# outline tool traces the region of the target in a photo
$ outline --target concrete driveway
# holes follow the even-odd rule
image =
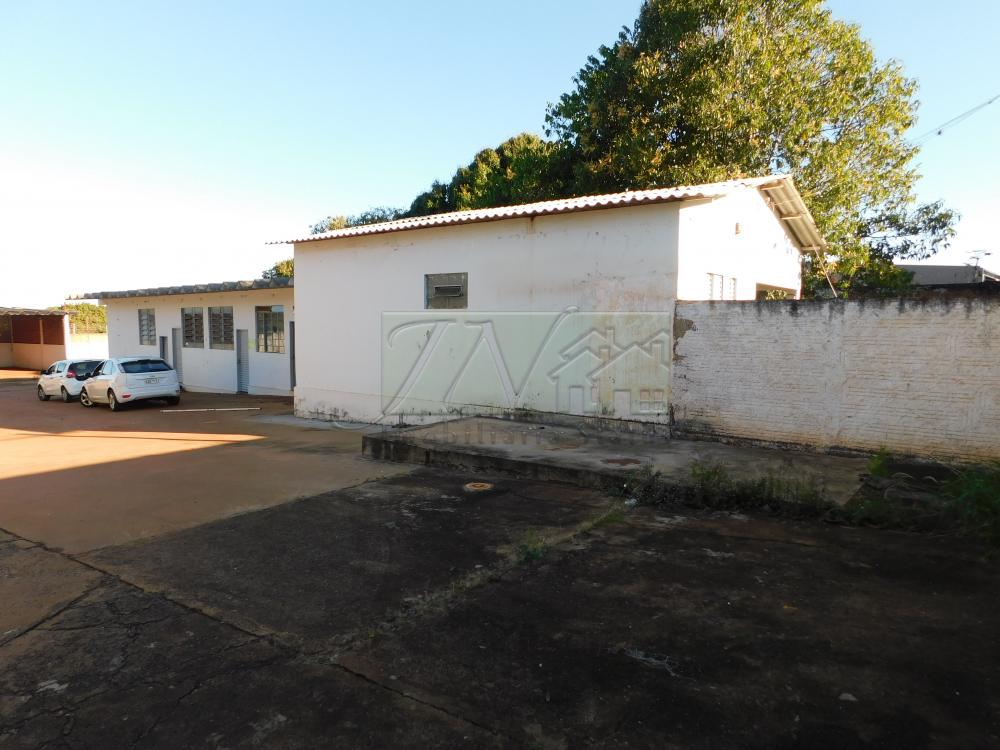
[[[214,519],[274,505],[406,471],[406,467],[379,464],[360,458],[361,433],[293,419],[290,399],[186,393],[176,410],[158,402],[139,402],[117,414],[99,406],[88,410],[76,403],[38,402],[29,372],[7,371],[0,373],[0,528],[73,554],[198,525]],[[178,411],[193,409],[247,409],[242,411]]]
[[[614,495],[560,483],[361,461],[359,434],[298,423],[283,400],[190,396],[184,407],[258,406],[261,411],[163,413],[157,404],[115,413],[33,401],[32,384],[6,382],[0,398],[0,749],[139,748],[662,748],[959,748],[1000,747],[998,561],[969,540],[790,522],[753,514],[696,512],[681,506],[630,507]],[[469,491],[472,480],[493,483],[483,491]]]

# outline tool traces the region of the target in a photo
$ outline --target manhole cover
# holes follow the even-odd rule
[[[463,485],[463,490],[467,492],[484,492],[493,489],[494,485],[490,483],[482,482],[471,482]]]

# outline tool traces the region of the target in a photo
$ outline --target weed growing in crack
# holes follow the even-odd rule
[[[719,464],[694,463],[688,480],[669,482],[648,466],[631,473],[620,492],[632,501],[644,505],[675,505],[713,510],[758,510],[780,516],[801,519],[816,519],[853,526],[871,526],[911,531],[964,534],[977,537],[996,547],[1000,547],[1000,462],[961,468],[937,468],[951,476],[941,480],[929,476],[918,478],[899,471],[889,474],[896,462],[888,451],[882,449],[872,457],[862,489],[842,507],[827,499],[821,487],[814,483],[771,474],[748,478],[735,478]]]
[[[516,551],[518,562],[525,563],[539,560],[545,553],[549,546],[547,540],[543,537],[534,529],[529,529],[522,539],[516,546]]]
[[[874,477],[887,477],[891,475],[891,470],[890,466],[891,456],[890,452],[883,446],[869,459],[867,468],[870,475]]]
[[[696,462],[692,465],[689,478],[680,482],[668,482],[657,472],[648,467],[633,472],[623,489],[624,493],[638,504],[649,505],[672,504],[715,510],[763,510],[788,517],[803,518],[821,517],[835,509],[835,505],[825,497],[822,487],[813,482],[791,479],[773,474],[768,474],[747,478],[732,476],[726,468],[718,464]]]

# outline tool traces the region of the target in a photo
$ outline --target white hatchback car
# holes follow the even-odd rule
[[[79,396],[84,380],[103,360],[61,360],[54,363],[41,373],[37,385],[37,396],[39,400],[46,401],[53,396],[59,396],[65,403]]]
[[[84,382],[80,394],[80,403],[88,408],[98,403],[107,403],[112,411],[117,411],[126,403],[147,399],[163,399],[172,406],[180,402],[180,385],[175,371],[161,358],[148,357],[124,357],[105,360]]]

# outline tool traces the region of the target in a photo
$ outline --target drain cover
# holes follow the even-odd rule
[[[486,482],[470,482],[463,486],[463,491],[474,493],[487,491],[493,489],[494,485]]]

